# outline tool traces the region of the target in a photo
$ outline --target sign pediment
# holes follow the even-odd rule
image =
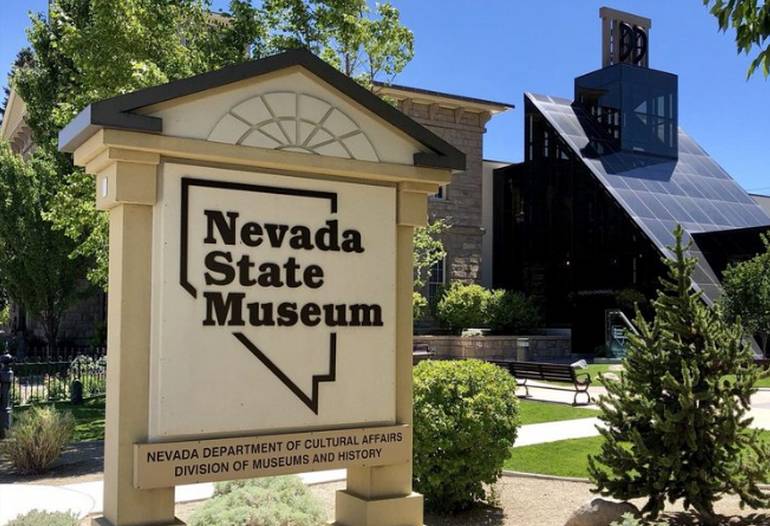
[[[283,150],[358,160],[441,168],[465,169],[465,155],[436,135],[306,50],[295,50],[106,100],[89,105],[60,134],[60,150],[72,151],[101,128],[111,128],[138,131],[260,148]]]

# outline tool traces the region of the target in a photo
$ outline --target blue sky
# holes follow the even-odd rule
[[[759,74],[746,82],[745,73],[750,59],[736,53],[733,35],[718,33],[715,19],[708,13],[701,0],[532,0],[391,0],[401,11],[403,21],[415,34],[417,55],[395,82],[423,88],[514,103],[516,108],[494,118],[488,125],[484,153],[486,158],[513,161],[521,160],[523,127],[522,94],[526,91],[571,97],[574,77],[601,67],[599,6],[606,5],[652,18],[650,66],[679,75],[680,125],[748,190],[770,194],[770,169],[767,152],[770,141],[770,83]],[[28,24],[27,12],[45,10],[47,0],[15,0],[2,2],[3,29],[0,33],[0,78],[4,79],[17,50],[25,43],[25,29]],[[226,6],[227,2],[216,0],[215,5]]]

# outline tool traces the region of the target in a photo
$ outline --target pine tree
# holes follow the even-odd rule
[[[609,394],[600,400],[602,427],[600,431],[605,440],[599,455],[589,458],[589,472],[602,494],[625,500],[644,497],[649,499],[642,511],[654,519],[664,508],[666,499],[672,503],[681,499],[686,509],[693,508],[700,516],[703,524],[717,524],[713,504],[725,493],[739,495],[742,504],[757,508],[770,506],[770,497],[757,486],[770,472],[770,445],[762,440],[758,431],[749,428],[751,421],[747,414],[759,371],[754,364],[750,348],[743,340],[741,327],[724,321],[717,308],[706,305],[699,292],[692,290],[691,277],[696,261],[685,254],[689,247],[682,246],[683,230],[678,226],[672,259],[664,260],[669,270],[653,305],[654,319],[648,322],[638,311],[635,322],[639,335],[629,334],[629,348],[624,363],[626,372],[619,382],[605,382]]]

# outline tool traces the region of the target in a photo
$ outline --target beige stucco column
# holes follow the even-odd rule
[[[423,496],[412,491],[412,463],[368,468],[349,468],[346,489],[336,492],[336,524],[342,526],[421,526],[423,522]],[[427,219],[427,197],[429,192],[435,192],[435,186],[403,183],[399,187],[397,205],[397,253],[396,257],[397,301],[396,415],[397,423],[411,425],[413,420],[412,403],[412,343],[413,237],[414,227],[426,225]]]
[[[96,174],[97,208],[109,211],[109,238],[110,244],[109,267],[107,398],[104,462],[104,515],[93,523],[102,526],[162,525],[179,524],[174,518],[174,488],[139,490],[133,485],[133,445],[147,439],[148,429],[151,302],[151,279],[153,206],[156,200],[156,174],[160,155],[109,149],[88,165],[88,172]]]

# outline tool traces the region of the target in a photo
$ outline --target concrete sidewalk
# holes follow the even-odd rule
[[[601,425],[601,421],[597,418],[583,418],[577,419],[528,425],[521,427],[514,447],[520,447],[569,439],[590,437],[599,435],[596,425]],[[764,390],[752,396],[752,408],[748,415],[753,419],[751,427],[770,431],[770,390]],[[553,401],[534,397],[529,400],[548,401]]]

